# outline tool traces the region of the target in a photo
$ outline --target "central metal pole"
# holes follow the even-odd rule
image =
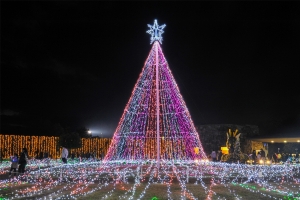
[[[159,74],[158,63],[159,65],[158,58],[158,43],[156,40],[155,44],[156,58],[156,101],[157,121],[157,168],[159,168],[160,164],[160,138],[159,121],[159,108],[160,104],[159,99]]]

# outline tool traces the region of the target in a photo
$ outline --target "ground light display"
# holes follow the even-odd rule
[[[268,160],[250,164],[218,162],[212,162],[207,159],[189,113],[162,52],[161,46],[163,29],[165,25],[159,27],[156,20],[153,26],[149,24],[152,48],[115,132],[108,152],[104,160],[99,160],[95,158],[85,159],[68,159],[68,164],[63,164],[61,160],[48,158],[43,160],[31,159],[27,166],[24,174],[14,173],[9,177],[10,160],[3,160],[0,164],[0,200],[17,199],[85,199],[94,200],[105,199],[112,200],[116,199],[133,200],[184,200],[189,199],[198,200],[269,199],[283,200],[287,199],[292,200],[300,199],[300,167],[299,163],[291,161],[284,163],[272,163]]]
[[[150,29],[147,33],[151,34],[151,40],[152,48],[146,60],[143,68],[134,88],[131,96],[126,106],[118,126],[114,134],[111,144],[104,161],[121,160],[136,160],[155,159],[158,163],[162,160],[185,160],[206,159],[199,137],[192,120],[189,112],[169,67],[161,47],[163,29],[165,25],[159,26],[156,19],[153,25],[147,25]]]
[[[291,163],[263,165],[231,164],[219,162],[201,161],[197,162],[177,161],[179,162],[167,161],[162,161],[158,170],[155,162],[148,161],[140,162],[120,162],[105,164],[98,161],[94,162],[91,160],[73,161],[69,160],[67,165],[62,164],[59,160],[32,161],[30,165],[26,167],[26,174],[8,177],[8,172],[11,163],[6,161],[1,163],[0,168],[0,199],[27,199],[110,199],[159,199],[157,200],[170,199],[178,200],[185,199],[196,199],[200,200],[213,199],[220,199],[224,200],[237,199],[258,199],[262,200],[269,199],[288,199],[293,200],[300,199],[300,165]]]

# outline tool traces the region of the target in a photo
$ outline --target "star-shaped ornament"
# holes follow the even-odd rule
[[[157,24],[157,20],[154,20],[154,24],[153,26],[148,24],[148,27],[151,29],[146,32],[150,34],[151,34],[151,39],[150,44],[151,44],[155,41],[159,41],[162,45],[162,36],[161,36],[164,32],[163,30],[166,25],[165,24],[160,26]]]

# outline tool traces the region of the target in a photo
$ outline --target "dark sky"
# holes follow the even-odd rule
[[[195,125],[208,124],[241,124],[258,125],[262,134],[271,134],[283,128],[299,127],[300,111],[299,72],[300,56],[300,5],[296,2],[157,2],[104,2],[92,1],[88,2],[78,1],[1,1],[1,133],[20,133],[28,131],[38,135],[31,129],[33,124],[56,123],[75,129],[81,127],[89,128],[95,134],[103,133],[104,136],[112,136],[151,48],[147,24],[153,24],[154,19],[158,19],[158,24],[166,24],[164,31],[162,49],[193,119]]]

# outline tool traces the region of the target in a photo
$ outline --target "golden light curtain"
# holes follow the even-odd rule
[[[61,149],[58,143],[60,137],[48,136],[34,136],[12,135],[6,135],[0,134],[0,155],[3,159],[7,159],[15,153],[20,154],[23,147],[27,147],[28,153],[31,158],[39,156],[42,152],[42,154],[47,153],[49,157],[54,158],[60,158],[61,153]],[[98,158],[102,157],[102,156],[106,155],[108,149],[112,138],[82,138],[82,147],[75,149],[69,149],[69,157],[71,157],[71,154],[74,153],[76,158],[77,155],[82,155],[91,154]]]

